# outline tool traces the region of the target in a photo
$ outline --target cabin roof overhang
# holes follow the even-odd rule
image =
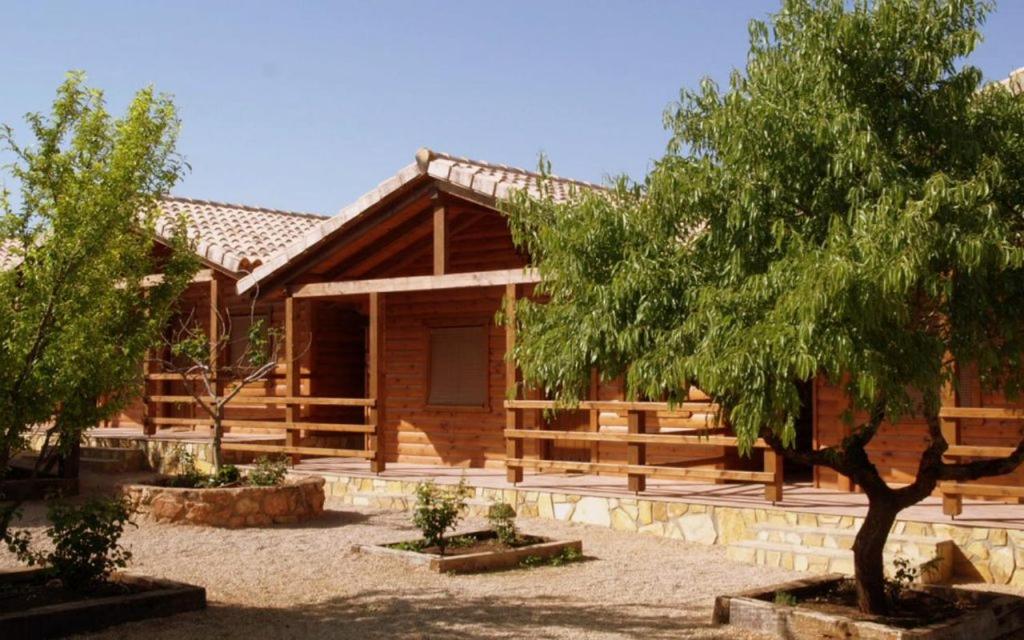
[[[346,240],[368,225],[375,224],[384,218],[383,211],[396,208],[403,201],[427,194],[435,195],[439,192],[498,211],[500,201],[518,189],[539,197],[542,193],[541,182],[545,180],[546,194],[557,200],[568,200],[576,189],[602,189],[599,185],[552,176],[545,176],[518,168],[466,159],[424,149],[418,151],[414,161],[343,209],[335,216],[310,229],[283,250],[266,261],[238,282],[237,289],[239,295],[258,287],[267,295],[282,286],[286,278],[307,268],[324,248]]]

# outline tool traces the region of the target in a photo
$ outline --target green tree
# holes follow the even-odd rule
[[[665,122],[672,135],[668,150],[640,185],[621,178],[606,192],[580,191],[567,204],[519,193],[506,205],[516,239],[540,268],[547,304],[521,303],[518,320],[521,337],[513,354],[529,383],[541,385],[568,405],[580,398],[594,366],[610,377],[624,375],[629,396],[680,399],[692,383],[711,395],[746,448],[760,435],[788,460],[828,467],[853,479],[867,494],[870,509],[853,547],[860,608],[872,612],[886,611],[882,550],[897,513],[927,497],[941,480],[961,481],[1009,473],[1024,459],[1024,441],[1009,458],[956,463],[942,461],[948,445],[939,427],[940,389],[957,381],[957,368],[976,368],[984,385],[1018,397],[1024,378],[1024,98],[1001,85],[983,86],[981,72],[964,61],[977,44],[989,4],[968,0],[788,0],[769,21],[750,23],[750,49],[745,71],[734,71],[724,91],[708,80],[667,110]],[[812,453],[792,449],[800,403],[798,387],[820,375],[843,387],[852,402],[850,437]],[[915,481],[905,486],[888,486],[864,450],[882,424],[913,415],[924,416],[929,432]]]
[[[83,74],[72,73],[59,89],[49,116],[36,113],[25,116],[33,138],[30,145],[17,144],[12,127],[0,128],[0,142],[15,160],[7,167],[20,196],[15,206],[6,189],[0,198],[0,246],[8,258],[0,275],[0,477],[5,473],[11,456],[23,447],[33,425],[48,424],[47,441],[64,453],[77,445],[81,432],[116,413],[141,389],[142,364],[147,350],[157,341],[176,301],[198,266],[181,218],[173,221],[169,252],[154,251],[159,200],[178,180],[186,166],[174,151],[179,124],[171,100],[147,88],[137,93],[123,117],[113,119],[106,109],[102,92],[85,87]],[[163,272],[162,282],[144,288],[145,275]]]

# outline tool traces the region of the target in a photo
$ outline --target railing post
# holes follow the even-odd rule
[[[156,425],[153,419],[157,406],[150,399],[150,375],[152,371],[152,366],[151,359],[153,354],[147,352],[143,365],[142,424],[144,435],[155,435],[156,431]]]
[[[940,429],[943,436],[950,446],[961,445],[960,419],[956,418],[940,418]],[[963,509],[963,494],[947,494],[942,488],[942,484],[938,485],[942,494],[942,504],[943,514],[953,518],[961,514]],[[941,407],[956,407],[958,403],[957,392],[948,381],[941,391]],[[952,461],[946,457],[945,461]]]
[[[295,325],[296,321],[295,298],[289,294],[285,299],[285,329],[286,393],[289,400],[285,405],[286,439],[285,445],[290,448],[300,446],[300,434],[291,426],[296,422],[299,406],[291,401],[299,395],[299,377],[296,370],[297,366],[295,348]],[[301,459],[300,454],[291,454],[291,460],[293,464],[298,463]]]
[[[627,413],[628,434],[642,434],[646,432],[646,413],[641,410],[630,409]],[[630,442],[627,446],[627,464],[631,466],[641,466],[646,465],[646,444]],[[646,489],[646,476],[641,473],[628,473],[628,489],[636,494]]]
[[[377,292],[370,292],[369,297],[368,360],[368,396],[376,401],[368,412],[370,422],[374,427],[373,433],[367,437],[367,447],[374,454],[370,461],[370,469],[374,474],[385,471],[385,466],[382,437],[384,408],[383,387],[383,369],[382,362],[384,351],[384,302],[383,295]]]
[[[764,471],[773,475],[772,481],[765,484],[765,499],[773,503],[781,502],[783,498],[783,458],[770,447],[764,450]]]
[[[505,336],[506,340],[505,351],[505,365],[506,381],[509,399],[513,400],[519,398],[519,370],[511,356],[516,344],[516,306],[520,293],[520,286],[513,284],[507,284],[505,302]],[[507,481],[514,484],[523,481],[524,471],[522,466],[509,464],[509,460],[518,460],[523,458],[524,444],[522,438],[518,437],[506,438],[506,459]],[[523,429],[523,415],[522,410],[512,407],[506,407],[506,429]]]
[[[600,384],[599,373],[597,369],[593,368],[591,372],[590,389],[589,395],[591,400],[596,401],[600,400]],[[588,411],[589,430],[594,433],[600,432],[600,410],[592,406]],[[590,458],[591,463],[600,463],[600,442],[596,440],[591,443]]]

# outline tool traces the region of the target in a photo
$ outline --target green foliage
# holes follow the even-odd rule
[[[126,525],[131,524],[132,508],[127,499],[94,498],[80,505],[75,505],[58,500],[50,502],[48,509],[49,526],[45,532],[52,542],[53,550],[39,551],[32,549],[30,535],[26,532],[16,532],[8,539],[8,549],[26,564],[48,566],[67,588],[78,591],[87,589],[105,580],[117,568],[126,567],[132,553],[120,545],[119,541]]]
[[[557,554],[546,558],[541,556],[529,555],[522,559],[520,566],[527,568],[534,568],[542,566],[553,566],[555,567],[582,560],[584,555],[578,550],[571,547],[567,547]]]
[[[210,475],[205,486],[214,487],[226,486],[239,483],[242,478],[240,470],[235,465],[229,464],[224,464],[214,473]]]
[[[417,502],[413,515],[413,523],[420,529],[426,546],[438,546],[442,556],[449,542],[444,538],[445,533],[455,528],[466,508],[466,500],[469,494],[469,490],[463,479],[455,488],[442,489],[432,482],[420,483],[416,489]]]
[[[287,458],[283,457],[270,458],[266,456],[261,456],[255,460],[254,468],[248,471],[246,478],[249,484],[256,486],[276,486],[282,484],[287,473]]]
[[[798,601],[795,595],[790,592],[784,591],[776,591],[774,595],[774,604],[792,607],[797,605]]]
[[[725,90],[706,80],[668,109],[664,119],[673,137],[668,150],[641,184],[620,178],[606,191],[579,190],[568,203],[518,192],[506,206],[517,243],[528,251],[544,278],[545,305],[523,300],[518,309],[519,336],[514,353],[526,380],[571,405],[587,389],[592,366],[608,377],[625,375],[629,396],[682,400],[693,383],[718,401],[746,448],[766,427],[791,444],[800,404],[798,384],[821,374],[844,386],[858,410],[882,403],[890,419],[938,407],[941,384],[954,378],[955,366],[977,365],[983,383],[1017,395],[1024,381],[1024,249],[1021,204],[1024,200],[1024,98],[1000,86],[983,87],[981,71],[965,62],[978,40],[989,4],[967,0],[880,0],[876,2],[788,0],[770,22],[752,22],[747,69],[733,73]]]
[[[12,451],[21,446],[30,425],[53,421],[60,435],[59,446],[68,449],[83,430],[116,413],[139,392],[143,356],[157,339],[176,302],[198,265],[185,233],[184,218],[160,220],[163,232],[172,235],[170,256],[158,262],[154,252],[159,198],[168,192],[186,168],[174,150],[179,124],[171,101],[148,88],[137,93],[123,117],[114,118],[106,111],[103,93],[85,86],[83,75],[75,73],[59,89],[50,114],[28,114],[29,144],[18,144],[12,127],[0,127],[0,146],[12,159],[7,183],[17,186],[19,197],[14,202],[7,191],[0,192],[0,242],[14,259],[0,267],[0,450],[0,469],[5,468]],[[140,285],[145,275],[162,271],[163,282],[143,290]]]
[[[518,539],[518,535],[515,524],[516,511],[509,503],[499,502],[489,506],[487,514],[487,518],[493,531],[496,535],[499,541],[506,545],[512,546]]]

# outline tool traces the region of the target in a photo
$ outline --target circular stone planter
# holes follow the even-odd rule
[[[252,486],[209,488],[202,489],[165,487],[149,484],[127,485],[123,491],[139,513],[156,522],[235,528],[268,525],[278,523],[294,523],[315,517],[322,513],[325,499],[324,487],[325,481],[322,477],[309,477],[277,486],[260,487]]]

